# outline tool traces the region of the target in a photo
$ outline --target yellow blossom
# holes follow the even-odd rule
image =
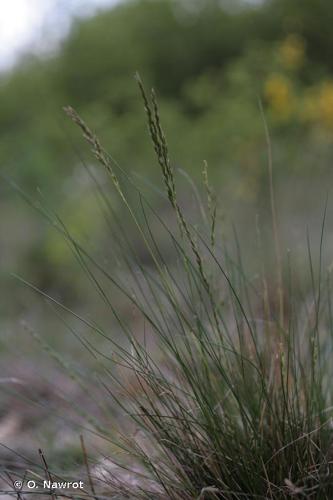
[[[303,121],[310,123],[319,125],[323,129],[330,132],[333,130],[333,81],[324,81],[309,89],[305,94],[302,101],[302,106],[300,116]]]
[[[305,57],[305,47],[304,40],[298,35],[294,34],[290,34],[281,44],[279,48],[279,54],[281,62],[284,67],[288,69],[297,69],[303,65]]]
[[[324,127],[329,129],[333,129],[333,82],[326,82],[321,85],[321,87],[318,98],[318,115],[320,122]]]
[[[278,119],[285,120],[289,118],[292,110],[292,100],[293,100],[291,84],[289,80],[284,76],[280,74],[272,74],[265,83],[264,90],[264,94],[269,106],[273,113]]]

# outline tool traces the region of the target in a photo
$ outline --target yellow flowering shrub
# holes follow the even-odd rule
[[[264,95],[269,107],[273,114],[273,116],[279,120],[284,121],[288,120],[291,114],[293,106],[293,94],[291,82],[287,77],[281,74],[271,74],[266,81],[264,87]]]
[[[333,82],[324,82],[320,87],[319,91],[318,100],[318,117],[320,122],[324,127],[328,129],[333,130]]]
[[[299,35],[293,34],[289,34],[286,38],[280,45],[278,50],[279,56],[280,61],[283,67],[287,69],[299,69],[303,64],[305,60],[305,46],[304,41]]]
[[[325,131],[329,132],[333,131],[333,81],[325,81],[320,83],[306,92],[303,98],[300,116],[302,120],[308,123],[318,125]]]

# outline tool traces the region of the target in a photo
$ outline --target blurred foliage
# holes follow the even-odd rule
[[[16,172],[21,181],[27,185],[49,187],[60,175],[65,176],[73,166],[73,151],[68,139],[74,134],[62,117],[61,108],[68,103],[76,107],[101,136],[112,154],[126,167],[146,171],[153,162],[139,95],[132,76],[137,69],[149,85],[155,86],[160,97],[163,117],[175,163],[199,172],[202,160],[206,159],[211,165],[211,169],[221,175],[236,170],[250,168],[263,143],[263,132],[258,109],[258,96],[265,101],[273,135],[284,136],[287,147],[293,140],[289,127],[296,125],[316,140],[330,141],[333,117],[330,45],[332,36],[331,23],[333,8],[329,1],[310,0],[290,2],[283,0],[272,0],[256,7],[218,1],[193,2],[140,0],[124,3],[89,20],[76,20],[69,36],[63,43],[57,55],[47,60],[27,59],[10,74],[2,77],[0,92],[1,105],[0,122],[1,139],[0,154],[1,163]]]
[[[285,176],[292,172],[311,177],[330,168],[333,125],[333,64],[330,51],[333,43],[333,4],[328,0],[272,0],[256,4],[245,4],[240,1],[198,0],[137,0],[123,3],[90,19],[77,19],[57,53],[49,58],[27,57],[10,73],[2,76],[0,82],[0,161],[5,172],[17,180],[24,189],[33,190],[38,186],[51,199],[62,199],[62,216],[69,214],[69,225],[94,237],[103,228],[96,226],[95,209],[91,211],[91,195],[84,190],[77,192],[73,181],[69,190],[64,187],[81,161],[90,158],[77,133],[62,113],[62,105],[71,104],[95,130],[109,151],[127,171],[135,171],[153,178],[158,174],[145,124],[143,108],[133,75],[138,70],[146,83],[157,88],[163,121],[175,165],[187,169],[193,177],[201,174],[203,161],[207,159],[213,180],[222,180],[236,199],[255,201],[265,192],[264,184],[266,153],[264,129],[258,103],[262,100],[273,139],[277,175]],[[42,269],[41,260],[47,258],[45,267],[67,262],[67,250],[46,231],[38,240],[38,248],[30,251]]]

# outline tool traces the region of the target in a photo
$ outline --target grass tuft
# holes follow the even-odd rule
[[[332,458],[332,374],[333,324],[329,270],[325,280],[319,261],[319,271],[316,275],[309,245],[309,266],[312,283],[311,297],[300,303],[296,272],[286,263],[284,280],[273,190],[272,164],[269,137],[266,129],[269,152],[269,179],[274,238],[276,246],[277,294],[267,285],[274,279],[261,266],[259,280],[253,282],[243,269],[241,248],[234,254],[220,238],[214,192],[209,182],[207,164],[203,168],[203,185],[207,198],[206,227],[192,225],[178,199],[175,176],[154,90],[148,97],[139,75],[137,80],[144,104],[150,134],[167,196],[175,219],[176,229],[159,215],[144,194],[135,186],[140,202],[140,216],[117,176],[117,167],[98,139],[73,108],[65,108],[67,115],[81,130],[95,157],[110,175],[114,188],[127,210],[137,237],[150,256],[149,265],[142,262],[120,224],[116,240],[128,279],[124,281],[94,259],[66,229],[59,219],[48,211],[41,211],[64,237],[125,335],[120,341],[73,312],[74,319],[84,324],[112,345],[113,354],[108,358],[91,340],[85,344],[104,369],[100,384],[121,415],[117,437],[105,434],[105,439],[113,439],[121,453],[93,468],[88,462],[88,452],[81,436],[81,444],[89,487],[84,498],[120,498],[190,500],[195,499],[242,499],[333,498]],[[121,293],[135,311],[137,321],[129,326],[121,317],[108,290],[110,285]],[[173,256],[173,261],[167,260],[165,248],[159,241],[161,233],[168,240],[167,249]],[[48,477],[55,475],[40,453]],[[63,312],[69,313],[65,306],[57,303]],[[325,212],[320,247],[323,243]],[[122,425],[124,417],[132,423]]]

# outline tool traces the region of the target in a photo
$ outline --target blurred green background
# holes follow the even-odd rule
[[[69,104],[76,108],[121,166],[137,180],[161,186],[160,177],[147,130],[143,105],[134,76],[138,70],[146,85],[156,89],[173,162],[188,194],[192,189],[182,173],[186,171],[194,182],[200,183],[203,161],[207,161],[221,210],[239,223],[245,239],[253,248],[246,253],[255,253],[253,241],[247,239],[247,231],[252,235],[256,213],[260,214],[264,224],[268,213],[267,152],[263,120],[258,106],[261,100],[270,130],[274,160],[274,172],[282,233],[303,248],[306,224],[316,231],[323,208],[323,201],[332,178],[333,128],[333,65],[331,54],[333,43],[333,5],[327,0],[274,0],[259,2],[204,0],[138,0],[122,2],[91,17],[74,17],[69,32],[50,55],[25,54],[12,69],[2,73],[0,79],[0,161],[3,177],[1,183],[1,288],[0,325],[15,324],[19,318],[34,310],[27,297],[29,293],[9,276],[10,272],[17,273],[72,306],[91,304],[91,292],[63,239],[14,192],[7,179],[13,181],[33,199],[56,211],[73,233],[91,250],[101,251],[109,259],[110,236],[96,200],[96,190],[83,164],[94,165],[93,160],[79,133],[63,113],[63,106]],[[102,170],[94,167],[100,183],[107,183]],[[120,211],[119,204],[114,196],[114,209]],[[160,205],[159,197],[155,194],[154,203]],[[184,204],[192,202],[190,193]]]
[[[97,312],[101,322],[108,324],[108,316],[92,298],[93,293],[61,237],[19,197],[8,181],[13,181],[32,198],[56,210],[72,232],[93,252],[101,253],[114,265],[109,254],[113,243],[96,201],[95,188],[83,165],[94,163],[78,132],[64,115],[62,107],[69,104],[76,108],[120,165],[149,190],[143,179],[160,186],[160,176],[147,131],[144,110],[134,75],[138,70],[146,85],[156,89],[173,162],[187,191],[192,189],[181,171],[186,171],[195,182],[200,182],[204,159],[208,162],[211,179],[222,211],[240,223],[242,237],[247,243],[246,252],[255,254],[255,237],[247,239],[249,223],[254,227],[256,213],[268,218],[267,149],[259,101],[263,105],[272,140],[276,189],[282,232],[285,238],[290,237],[296,246],[304,247],[306,225],[318,233],[326,193],[332,179],[333,129],[333,3],[329,0],[271,0],[250,3],[239,0],[138,0],[123,2],[92,17],[74,19],[70,31],[53,53],[47,56],[26,55],[10,70],[0,75],[0,161],[2,175],[0,204],[1,284],[0,325],[2,336],[1,348],[8,363],[8,345],[16,332],[20,330],[19,319],[23,317],[54,333],[51,342],[65,339],[58,326],[52,326],[40,300],[16,282],[8,273],[18,273],[70,307]],[[102,185],[106,183],[104,173],[95,166],[94,171]],[[155,207],[164,207],[158,195],[152,190]],[[123,216],[117,200],[111,200],[118,215]],[[184,203],[192,203],[190,194]]]

